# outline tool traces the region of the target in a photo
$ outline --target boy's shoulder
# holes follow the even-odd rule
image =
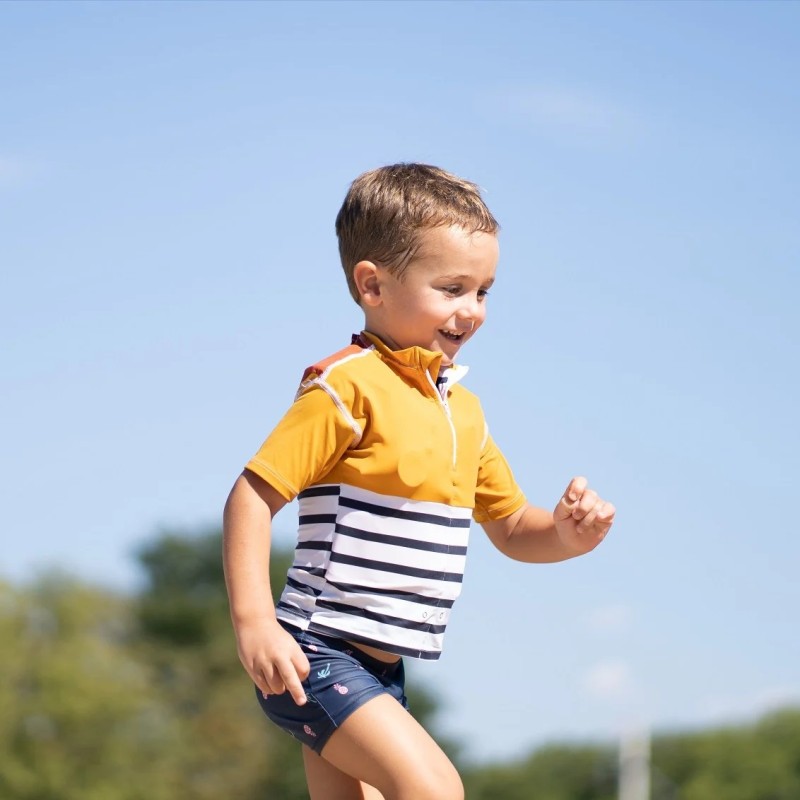
[[[355,358],[369,354],[373,349],[370,343],[357,335],[353,335],[351,344],[322,359],[307,367],[304,371],[301,384],[306,384],[330,373],[333,368],[351,361]]]

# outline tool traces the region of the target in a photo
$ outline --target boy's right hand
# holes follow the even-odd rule
[[[288,690],[298,707],[305,704],[307,698],[301,683],[309,674],[310,668],[308,660],[295,640],[274,618],[262,619],[246,623],[240,623],[236,626],[237,646],[240,660],[249,676],[264,695],[280,694]]]

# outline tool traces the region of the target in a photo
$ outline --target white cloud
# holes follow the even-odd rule
[[[599,662],[594,665],[587,671],[582,680],[582,686],[590,695],[601,698],[619,698],[630,693],[632,686],[632,676],[630,666],[622,659],[612,659]]]

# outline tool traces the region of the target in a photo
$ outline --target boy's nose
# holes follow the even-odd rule
[[[477,297],[469,296],[465,296],[463,304],[457,313],[460,318],[472,321],[476,324],[485,317],[485,306]]]
[[[479,306],[468,305],[461,308],[456,315],[456,321],[461,331],[470,332],[482,321],[483,317],[482,308]]]

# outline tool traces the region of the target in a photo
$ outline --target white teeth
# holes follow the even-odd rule
[[[459,341],[463,337],[463,333],[458,333],[442,330],[439,332],[447,338],[455,341]]]

